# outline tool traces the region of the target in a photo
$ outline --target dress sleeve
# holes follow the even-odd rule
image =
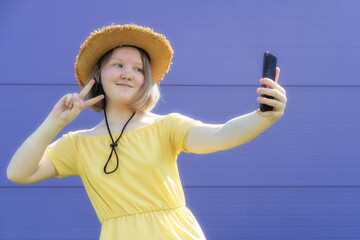
[[[78,159],[77,155],[78,151],[75,139],[74,138],[74,133],[70,132],[67,134],[65,134],[57,140],[48,146],[45,151],[45,155],[50,159],[56,169],[58,173],[57,178],[61,178],[74,175],[79,175],[78,170]]]
[[[170,139],[171,145],[175,154],[178,155],[181,151],[188,152],[190,152],[186,149],[185,145],[187,137],[192,127],[201,122],[180,114],[178,113],[173,113],[169,116],[171,120],[169,125]]]

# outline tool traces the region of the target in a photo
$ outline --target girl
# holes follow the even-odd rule
[[[14,155],[7,169],[8,178],[15,183],[30,184],[54,177],[61,178],[72,175],[79,175],[82,181],[102,225],[100,240],[113,239],[206,239],[201,228],[190,210],[186,207],[184,195],[177,167],[177,157],[180,152],[208,153],[230,149],[251,140],[283,116],[286,103],[285,91],[277,82],[280,71],[278,67],[275,81],[264,78],[259,81],[269,88],[258,88],[258,94],[271,96],[275,99],[259,97],[257,101],[274,107],[272,111],[264,112],[257,110],[249,114],[235,118],[223,124],[206,124],[176,113],[161,116],[151,112],[160,97],[158,86],[170,66],[173,50],[164,36],[149,29],[135,25],[112,25],[92,33],[81,47],[75,63],[75,75],[82,90],[80,93],[67,94],[59,100],[43,123],[20,147]],[[104,118],[94,129],[69,132],[50,145],[50,143],[61,130],[72,121],[87,107],[91,107],[95,112],[104,111]]]

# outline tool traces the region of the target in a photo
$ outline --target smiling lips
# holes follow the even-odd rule
[[[124,87],[128,87],[132,88],[132,86],[126,84],[120,83],[115,84],[118,86]]]

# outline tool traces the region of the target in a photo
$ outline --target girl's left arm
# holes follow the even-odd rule
[[[285,89],[278,84],[278,78],[281,70],[277,67],[276,72],[275,82],[267,78],[260,79],[260,83],[265,85],[269,88],[258,88],[256,92],[260,95],[265,95],[272,96],[274,99],[258,97],[257,102],[273,106],[273,111],[261,112],[259,109],[251,113],[232,119],[224,124],[198,124],[191,129],[186,140],[186,147],[189,152],[198,153],[210,153],[229,149],[238,146],[247,142],[254,138],[264,131],[283,116],[287,100]]]

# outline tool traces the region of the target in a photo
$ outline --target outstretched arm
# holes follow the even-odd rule
[[[260,88],[257,90],[258,94],[263,95],[263,94],[274,97],[274,99],[269,99],[261,97],[257,99],[259,103],[263,103],[272,106],[274,110],[266,112],[261,112],[259,109],[251,113],[232,119],[224,124],[199,124],[195,126],[190,130],[186,143],[186,147],[190,152],[197,153],[209,153],[229,149],[238,146],[247,142],[254,138],[264,131],[283,116],[287,100],[285,90],[277,83],[280,72],[280,68],[277,68],[276,73],[275,82],[270,79],[264,78],[260,79],[260,82],[269,88]]]

